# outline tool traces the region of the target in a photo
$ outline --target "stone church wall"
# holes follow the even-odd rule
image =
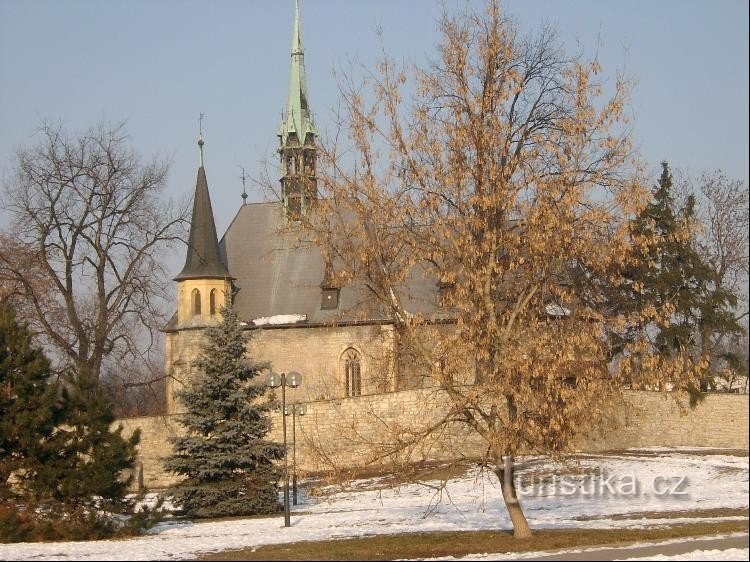
[[[378,456],[393,444],[395,436],[425,422],[430,415],[437,417],[444,410],[445,400],[439,392],[422,389],[351,398],[307,402],[307,415],[296,418],[296,459],[301,473],[373,465],[384,461]],[[575,444],[574,450],[594,452],[636,447],[704,447],[748,450],[748,395],[710,394],[695,409],[682,411],[672,400],[658,393],[642,392],[628,392],[622,406],[614,416],[617,426]],[[178,432],[177,416],[123,418],[126,435],[138,427],[142,430],[139,458],[142,465],[142,483],[149,488],[165,487],[177,481],[174,476],[164,473],[161,463],[170,450],[168,438]],[[453,427],[433,435],[417,448],[404,450],[400,458],[415,461],[479,456],[484,450],[482,443],[462,427]],[[280,414],[273,416],[272,439],[282,442]],[[291,461],[292,418],[287,419]]]
[[[345,396],[344,355],[353,350],[360,360],[361,390],[362,395],[394,391],[394,331],[392,325],[375,325],[347,326],[297,327],[290,329],[276,328],[249,330],[248,356],[260,362],[269,362],[273,370],[279,373],[297,371],[303,374],[303,384],[298,388],[289,390],[289,402],[304,402],[324,400]],[[176,332],[167,334],[167,369],[171,376],[167,382],[167,413],[172,414],[179,413],[181,408],[174,398],[174,392],[182,386],[182,382],[190,380],[192,370],[191,366],[204,342],[204,330],[196,329]]]
[[[287,329],[264,329],[251,331],[247,354],[254,359],[270,362],[273,370],[279,373],[297,371],[303,375],[301,387],[289,390],[287,395],[289,403],[327,400],[345,396],[344,365],[344,354],[349,350],[355,350],[361,362],[361,390],[363,395],[389,391],[393,389],[393,358],[394,340],[393,327],[389,325],[336,326]]]

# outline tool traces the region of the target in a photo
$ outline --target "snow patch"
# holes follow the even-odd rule
[[[287,315],[277,315],[253,319],[252,322],[255,326],[272,325],[280,325],[301,323],[307,321],[307,314],[289,314]]]
[[[567,308],[560,305],[554,304],[547,304],[545,308],[546,312],[549,316],[555,316],[557,317],[568,316],[571,314],[571,310]]]

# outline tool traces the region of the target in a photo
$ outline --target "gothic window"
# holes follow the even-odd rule
[[[349,349],[344,354],[345,388],[346,396],[348,397],[361,395],[361,363],[359,353],[353,349]]]
[[[217,293],[216,289],[212,289],[210,292],[209,304],[210,310],[210,315],[212,316],[216,314],[216,293]]]
[[[197,316],[201,315],[201,299],[200,292],[197,288],[192,291],[192,308],[193,316]]]
[[[304,157],[305,159],[305,173],[309,175],[315,175],[315,156],[313,152],[310,151],[306,152]]]

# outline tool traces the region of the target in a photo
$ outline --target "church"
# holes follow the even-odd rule
[[[293,391],[293,400],[303,402],[362,396],[414,387],[416,378],[398,366],[398,337],[386,313],[368,305],[367,291],[354,283],[339,287],[332,279],[331,266],[301,226],[300,216],[315,212],[318,195],[316,173],[318,136],[308,99],[298,1],[295,6],[288,101],[278,133],[281,168],[281,200],[261,203],[246,203],[246,198],[222,238],[218,239],[211,204],[208,175],[203,163],[203,138],[198,141],[200,155],[186,259],[182,271],[175,277],[177,292],[177,311],[164,330],[166,334],[167,414],[181,412],[174,398],[175,391],[190,379],[191,365],[200,348],[204,328],[221,320],[219,312],[225,302],[233,307],[249,333],[248,355],[254,360],[268,361],[275,372],[299,371],[303,376],[303,383]],[[422,312],[438,312],[438,285],[432,280],[415,280],[408,291],[420,297],[413,304]]]
[[[396,325],[362,282],[339,283],[324,250],[304,227],[305,220],[325,208],[318,192],[318,134],[309,105],[298,1],[294,19],[289,93],[279,132],[280,200],[261,203],[243,203],[221,239],[217,234],[211,203],[209,176],[203,161],[204,139],[197,141],[200,155],[186,257],[183,268],[176,277],[177,310],[163,330],[166,336],[167,415],[120,419],[127,433],[140,429],[138,487],[165,487],[177,482],[175,475],[165,472],[163,462],[171,447],[169,438],[182,432],[177,421],[184,409],[175,393],[193,378],[193,363],[203,345],[205,328],[219,323],[221,306],[233,306],[248,335],[247,354],[252,360],[268,362],[275,373],[301,372],[301,385],[287,390],[287,403],[306,403],[305,417],[291,420],[295,463],[301,471],[325,471],[369,465],[401,431],[421,430],[426,419],[439,419],[451,408],[444,395],[411,362]],[[747,449],[747,396],[712,395],[688,415],[657,392],[627,391],[616,415],[620,428],[575,444],[574,449],[590,451],[649,446],[703,446]],[[409,461],[482,457],[488,444],[464,425],[451,425],[399,454]],[[412,311],[448,329],[452,323],[450,285],[430,277],[414,275],[397,297]],[[279,410],[271,412],[271,440],[282,442],[282,415]],[[561,312],[547,308],[546,314],[556,316]]]

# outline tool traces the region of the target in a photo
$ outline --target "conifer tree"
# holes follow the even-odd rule
[[[7,303],[0,302],[0,498],[9,497],[8,480],[12,472],[32,478],[35,457],[39,455],[46,440],[52,435],[54,427],[61,420],[61,410],[56,402],[55,385],[49,384],[50,366],[42,351],[33,345],[32,337],[27,327],[18,323],[13,310]]]
[[[134,468],[138,431],[126,440],[122,435],[122,426],[113,431],[113,407],[94,378],[69,375],[68,380],[62,382],[51,374],[49,361],[36,345],[28,328],[17,321],[13,309],[6,303],[0,301],[0,497],[11,509],[7,526],[0,530],[0,540],[35,540],[39,538],[104,537],[116,532],[117,526],[109,517],[89,508],[93,506],[119,512],[129,512],[133,504],[125,496],[131,478],[124,478],[125,470]]]
[[[231,308],[222,308],[222,323],[207,329],[205,345],[194,365],[197,372],[190,385],[176,394],[187,410],[180,422],[187,431],[185,436],[172,439],[175,453],[166,462],[166,469],[187,478],[168,494],[190,516],[206,517],[268,513],[281,509],[276,488],[279,472],[273,461],[284,457],[282,446],[264,439],[271,427],[268,417],[271,401],[261,401],[268,388],[254,380],[264,365],[251,362],[245,356],[246,339],[236,314]]]
[[[128,439],[122,436],[123,426],[112,429],[115,418],[112,404],[97,381],[89,375],[71,375],[62,391],[62,410],[63,424],[58,427],[37,460],[39,464],[35,477],[29,484],[39,499],[50,498],[71,506],[84,505],[95,502],[99,505],[118,511],[129,508],[130,504],[125,498],[136,461],[136,447],[140,439],[140,431],[136,430]]]
[[[652,306],[657,310],[667,311],[655,325],[641,328],[651,330],[653,344],[660,354],[688,353],[696,359],[706,355],[706,348],[713,336],[743,332],[730,310],[737,304],[737,296],[717,282],[715,271],[701,257],[695,246],[695,198],[689,196],[682,209],[677,208],[672,190],[672,176],[667,162],[663,162],[661,175],[651,201],[633,223],[632,230],[635,240],[646,239],[655,241],[640,248],[639,264],[632,272],[632,289],[627,296],[638,307]],[[710,379],[706,378],[702,383],[704,391]]]

